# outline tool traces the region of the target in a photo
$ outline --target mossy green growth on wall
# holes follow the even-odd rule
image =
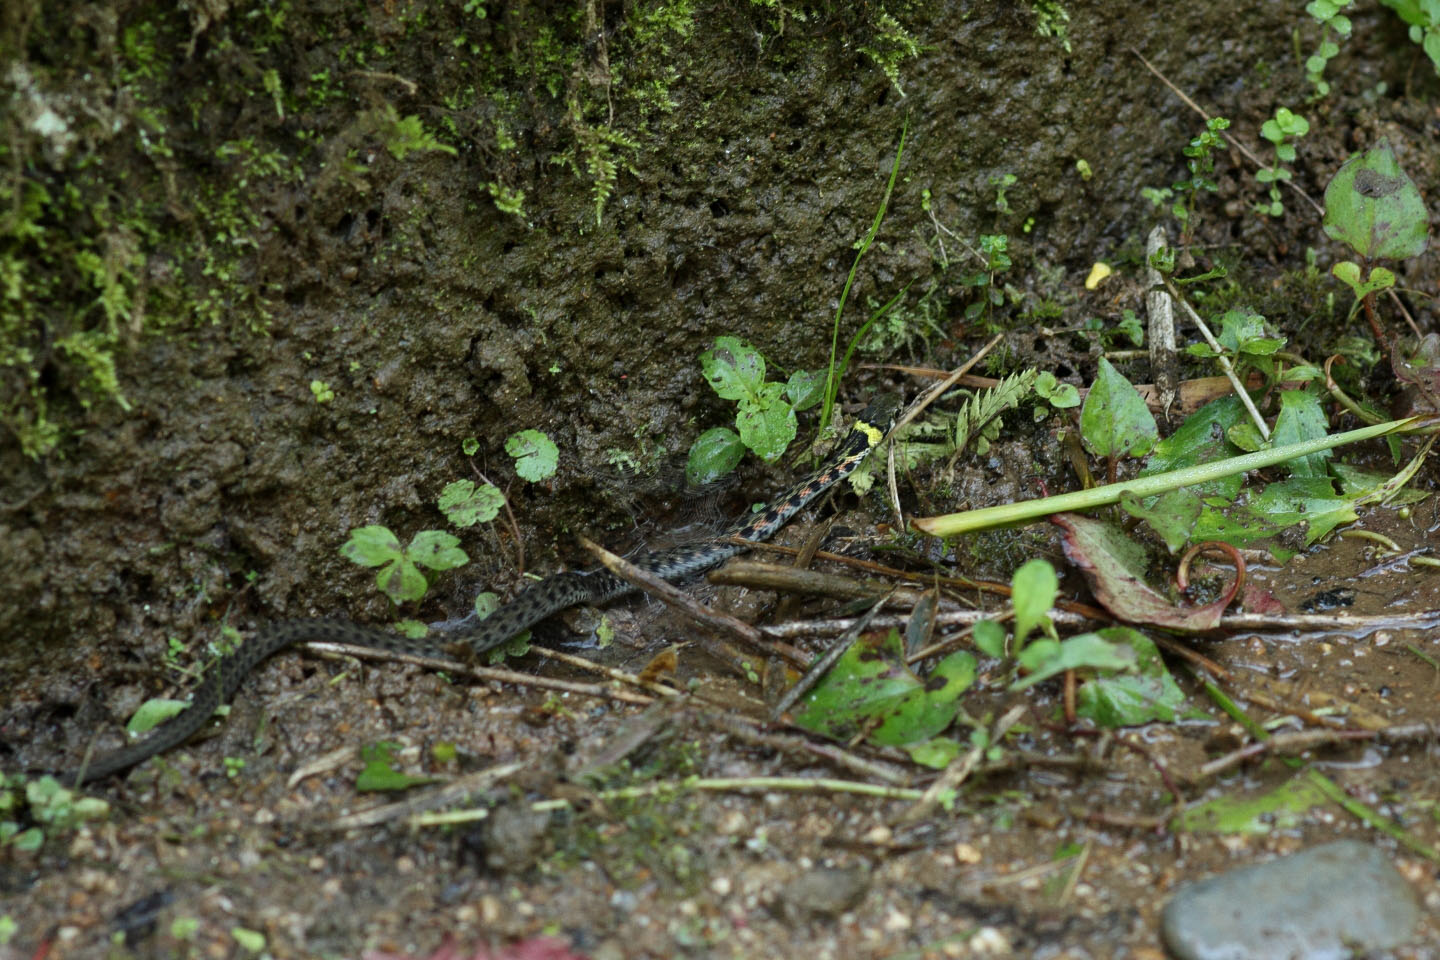
[[[77,182],[47,183],[14,173],[0,179],[0,354],[0,423],[14,433],[26,455],[37,457],[49,452],[60,439],[61,429],[49,416],[48,385],[41,381],[47,369],[85,406],[105,398],[129,409],[117,379],[113,351],[134,311],[142,240],[125,214],[112,209],[110,198],[89,196]],[[0,146],[0,159],[10,159],[10,150]]]

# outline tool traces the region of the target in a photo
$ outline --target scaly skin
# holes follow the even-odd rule
[[[556,612],[581,603],[600,604],[636,591],[633,586],[602,569],[557,574],[533,585],[485,619],[460,629],[416,639],[386,630],[339,620],[321,619],[286,621],[268,626],[235,651],[222,657],[207,675],[188,708],[154,729],[145,740],[100,757],[77,771],[64,774],[65,782],[88,782],[111,776],[184,742],[207,723],[217,707],[230,699],[251,671],[270,656],[293,645],[313,641],[348,644],[429,657],[453,656],[457,647],[468,648],[472,655],[481,655]],[[740,545],[723,541],[730,539],[765,541],[814,498],[851,473],[882,440],[898,413],[898,397],[884,396],[873,402],[860,416],[842,443],[815,474],[786,491],[767,510],[733,526],[713,542],[691,549],[647,553],[633,561],[635,565],[665,580],[684,580],[716,566],[746,549]]]

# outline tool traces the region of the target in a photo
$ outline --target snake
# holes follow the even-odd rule
[[[487,617],[434,637],[413,638],[381,628],[338,619],[309,619],[282,621],[269,625],[220,659],[208,670],[187,707],[155,728],[142,740],[99,757],[62,776],[76,785],[109,777],[185,742],[209,722],[217,707],[231,699],[249,674],[267,658],[296,644],[308,642],[340,643],[424,657],[484,654],[555,613],[580,604],[597,606],[638,591],[636,587],[603,568],[558,573],[531,585]],[[766,541],[815,498],[852,473],[881,442],[892,427],[899,408],[899,397],[881,394],[857,418],[844,438],[816,470],[770,502],[768,506],[735,524],[721,534],[695,547],[644,553],[630,562],[664,581],[685,581],[749,549],[740,541]]]

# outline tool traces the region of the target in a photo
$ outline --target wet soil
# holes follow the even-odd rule
[[[883,23],[841,13],[723,2],[696,12],[692,33],[669,32],[663,57],[638,41],[639,5],[490,5],[486,20],[386,3],[290,8],[274,30],[276,4],[213,5],[185,14],[138,5],[84,5],[2,20],[7,54],[87,139],[71,148],[113,174],[112,193],[158,198],[143,272],[154,289],[200,268],[170,238],[214,228],[212,189],[239,177],[220,145],[248,140],[302,159],[299,182],[257,173],[244,194],[236,283],[267,292],[269,318],[258,333],[237,295],[214,324],[194,316],[124,333],[115,360],[129,409],[73,391],[59,354],[43,373],[67,439],[41,461],[0,443],[0,547],[11,573],[0,586],[0,768],[72,766],[92,744],[117,745],[121,721],[145,698],[182,689],[223,626],[335,613],[378,624],[394,618],[372,577],[338,555],[349,528],[380,522],[405,535],[444,523],[432,503],[446,482],[481,472],[507,491],[514,517],[464,536],[472,565],[439,577],[418,618],[463,616],[478,586],[509,593],[523,577],[586,562],[576,531],[627,549],[701,516],[728,516],[787,484],[806,462],[750,467],[702,506],[673,480],[694,437],[731,414],[703,383],[695,358],[719,334],[743,335],[784,370],[821,366],[854,244],[872,221],[907,116],[905,157],[882,231],[859,271],[844,329],[910,282],[910,310],[933,325],[867,360],[955,366],[990,334],[973,318],[962,237],[1008,234],[1015,296],[999,313],[1005,369],[1033,363],[1079,385],[1092,379],[1099,347],[1076,328],[1141,306],[1140,242],[1159,216],[1139,190],[1174,183],[1199,120],[1138,62],[1133,46],[1255,148],[1261,120],[1309,93],[1290,44],[1315,26],[1285,5],[1069,5],[1068,41],[1039,35],[1025,4],[928,5],[896,14],[921,47],[899,66],[903,97],[860,46],[882,47]],[[600,801],[596,789],[696,777],[858,777],[803,750],[739,738],[700,700],[658,717],[639,748],[595,779],[577,777],[645,708],[515,683],[466,681],[413,666],[281,655],[255,674],[216,733],[93,791],[113,805],[106,821],[56,835],[37,853],[0,850],[0,913],[18,924],[5,956],[242,956],[233,929],[261,931],[272,957],[355,956],[374,948],[425,957],[451,935],[467,946],[557,934],[587,957],[1158,956],[1157,915],[1169,891],[1188,879],[1346,834],[1386,849],[1436,915],[1436,864],[1329,803],[1250,835],[1166,830],[1177,801],[1266,792],[1298,775],[1273,756],[1203,779],[1199,766],[1247,741],[1189,676],[1180,682],[1204,719],[1101,736],[1058,726],[1058,685],[1007,695],[998,666],[965,708],[978,721],[1026,705],[1009,760],[971,776],[955,808],[904,829],[890,825],[907,801],[761,788]],[[1320,704],[1389,724],[1440,723],[1438,632],[1395,625],[1363,636],[1285,632],[1192,642],[1231,673],[1234,698],[1266,683],[1261,720]],[[1440,197],[1436,82],[1386,10],[1360,10],[1295,171],[1312,197],[1349,152],[1387,135],[1428,199]],[[1223,154],[1195,247],[1203,267],[1224,259],[1238,298],[1316,357],[1341,337],[1346,298],[1303,270],[1308,246],[1323,268],[1339,256],[1298,201],[1280,222],[1252,215],[1260,192],[1239,154]],[[1253,574],[1288,610],[1397,616],[1440,609],[1430,572],[1373,559],[1365,541],[1335,540]],[[916,472],[901,496],[919,514],[984,505],[1075,485],[1053,420],[1036,426],[1024,412],[985,455],[964,454],[952,474]],[[1430,740],[1317,748],[1303,760],[1432,849],[1440,846]],[[552,622],[536,638],[633,671],[678,642],[678,687],[715,695],[739,715],[760,715],[760,687],[701,652],[697,628],[642,601],[611,612],[619,639],[601,652]],[[360,745],[394,741],[400,768],[444,780],[515,762],[522,770],[446,807],[491,809],[487,820],[412,829],[403,818],[346,828],[342,818],[378,804],[356,790]],[[1064,566],[1053,532],[977,535],[946,555],[960,572],[1000,580],[1037,553]],[[485,53],[539,47],[543,24],[584,48],[550,92],[542,78],[488,71]],[[551,162],[607,124],[635,140],[596,223],[594,171]],[[520,428],[542,428],[563,451],[557,476],[540,485],[521,484],[502,446]],[[9,125],[36,182],[63,183],[75,169],[16,107]],[[1435,543],[1434,497],[1403,519],[1389,507],[1366,511],[1359,522],[1414,550]],[[396,154],[385,105],[452,136],[460,151]],[[843,518],[865,546],[886,544],[885,506],[873,496]],[[882,386],[917,392],[925,381],[867,368],[845,383],[849,407]],[[1434,255],[1397,266],[1404,288],[1437,290]],[[144,105],[163,116],[174,157],[144,151]],[[508,665],[532,677],[595,680],[534,654]],[[152,73],[139,74],[128,33],[156,23]],[[699,590],[705,599],[765,618],[771,599]],[[523,217],[497,210],[488,183],[526,191]],[[1401,956],[1434,957],[1440,933],[1429,919]],[[655,79],[675,106],[655,111],[632,93]],[[1095,259],[1121,267],[1098,291],[1082,287]],[[1435,329],[1434,301],[1409,300],[1421,329]],[[278,112],[265,76],[302,98]],[[881,752],[915,786],[930,774]],[[997,178],[1017,176],[997,210]],[[518,146],[499,147],[498,116]],[[343,95],[320,95],[324,72]]]

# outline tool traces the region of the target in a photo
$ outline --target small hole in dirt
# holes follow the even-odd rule
[[[730,211],[727,204],[722,199],[717,199],[708,206],[713,217],[720,218],[728,215]]]

